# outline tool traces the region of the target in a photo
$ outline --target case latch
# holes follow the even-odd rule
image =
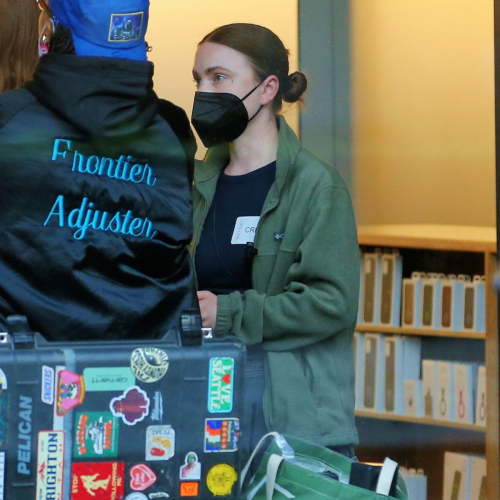
[[[181,316],[181,342],[183,346],[193,347],[202,345],[204,336],[204,332],[202,330],[202,320],[198,309],[190,309],[183,312]]]
[[[30,349],[34,348],[35,341],[34,338],[34,334],[31,330],[29,326],[27,318],[24,316],[17,315],[13,316],[9,316],[7,320],[9,327],[10,333],[12,337],[15,349]]]

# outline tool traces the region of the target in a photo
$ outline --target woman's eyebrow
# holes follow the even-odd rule
[[[228,69],[221,66],[215,66],[206,69],[205,72],[206,75],[209,75],[217,71],[223,71],[228,73],[232,73],[232,71]],[[192,73],[194,78],[200,77],[199,76],[199,72],[193,69]]]
[[[217,66],[208,68],[207,69],[205,72],[206,74],[210,74],[216,71],[221,71],[230,72],[232,71],[228,69],[221,66]]]

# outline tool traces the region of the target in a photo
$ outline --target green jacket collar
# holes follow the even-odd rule
[[[297,156],[302,146],[294,131],[288,125],[284,117],[279,116],[279,140],[277,157],[276,176],[276,181],[271,188],[264,207],[264,211],[268,211],[277,205],[282,190],[289,172],[294,164]],[[201,195],[211,202],[214,195],[219,175],[229,162],[229,148],[228,144],[223,144],[208,150],[207,154],[203,162],[199,162],[195,171],[195,185]]]

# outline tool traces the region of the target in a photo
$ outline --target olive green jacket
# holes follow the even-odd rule
[[[236,292],[218,297],[216,336],[235,335],[247,345],[260,344],[267,354],[265,380],[264,411],[268,429],[307,439],[326,446],[357,444],[358,437],[354,419],[354,371],[353,334],[356,323],[359,287],[359,252],[355,220],[350,195],[339,172],[304,148],[284,119],[280,118],[279,145],[275,180],[265,201],[255,239],[258,254],[254,257],[252,273],[252,289],[242,293]],[[227,145],[210,149],[204,161],[195,167],[194,214],[194,236],[190,251],[194,255],[216,188],[218,177],[229,161]]]

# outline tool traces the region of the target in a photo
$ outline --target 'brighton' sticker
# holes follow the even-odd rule
[[[234,359],[226,357],[224,358],[214,358],[210,359],[209,378],[208,411],[211,413],[228,413],[232,411],[233,405],[234,370]]]
[[[64,472],[64,431],[41,431],[38,436],[38,455],[37,470],[36,493],[36,500],[44,500],[48,499],[59,500],[63,500]]]

